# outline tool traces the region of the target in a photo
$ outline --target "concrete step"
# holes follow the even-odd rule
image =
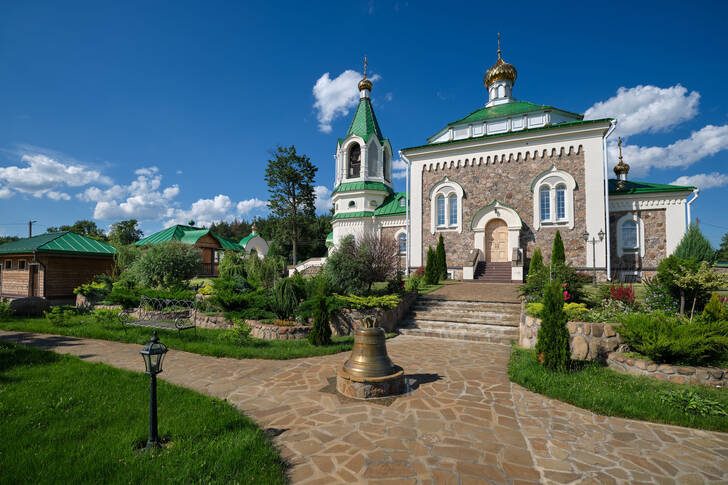
[[[470,326],[476,329],[480,327],[490,325],[500,327],[519,327],[519,320],[515,319],[497,320],[499,319],[456,319],[439,316],[428,316],[426,317],[415,318],[407,317],[401,321],[401,325],[404,326],[415,324],[454,324]]]
[[[520,318],[520,314],[506,314],[495,312],[453,312],[417,311],[411,313],[408,317],[412,320],[423,320],[446,321],[478,324],[485,323],[518,325]]]
[[[462,324],[447,322],[418,322],[416,323],[399,329],[400,334],[407,335],[438,338],[492,343],[506,345],[510,345],[511,341],[517,340],[518,336],[518,328],[488,325],[482,325]]]
[[[420,298],[413,304],[413,309],[433,309],[435,308],[459,311],[463,310],[482,311],[501,311],[508,312],[512,311],[520,313],[520,303],[516,302],[488,302],[468,301],[446,300],[431,298]]]

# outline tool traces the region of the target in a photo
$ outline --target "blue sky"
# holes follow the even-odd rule
[[[724,57],[728,42],[722,23],[728,15],[726,2],[699,2],[686,9],[684,2],[662,2],[659,10],[636,2],[600,4],[539,2],[444,4],[440,2],[261,2],[251,5],[240,2],[14,2],[0,1],[0,234],[25,235],[29,218],[39,221],[38,230],[89,217],[104,227],[117,220],[136,217],[148,235],[172,221],[205,221],[264,214],[267,191],[263,177],[268,154],[277,144],[294,145],[319,167],[317,180],[322,208],[332,184],[336,139],[346,133],[356,100],[355,84],[365,54],[375,81],[372,97],[380,124],[395,150],[421,144],[442,126],[484,105],[486,94],[482,82],[483,72],[495,62],[496,32],[503,32],[503,57],[519,69],[514,97],[577,112],[618,117],[625,142],[625,160],[634,166],[630,178],[664,183],[689,181],[702,187],[693,212],[715,245],[728,228],[724,207],[728,192],[728,100],[725,94],[728,65]]]

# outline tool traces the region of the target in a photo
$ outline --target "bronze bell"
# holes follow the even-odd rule
[[[395,367],[387,353],[385,331],[381,328],[377,327],[373,319],[368,318],[364,320],[364,325],[356,329],[353,348],[350,358],[344,364],[342,370],[344,373],[354,377],[364,378],[381,377],[392,375],[396,372]]]

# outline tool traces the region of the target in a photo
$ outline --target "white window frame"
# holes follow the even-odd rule
[[[626,254],[639,254],[640,257],[644,257],[645,253],[644,228],[644,221],[635,213],[630,212],[619,218],[616,223],[617,231],[617,252],[620,257]],[[638,248],[624,248],[623,223],[628,221],[636,222],[637,226],[637,240]]]
[[[397,232],[395,236],[395,240],[397,244],[398,250],[398,255],[402,255],[406,254],[407,248],[407,240],[406,242],[407,235],[405,230],[401,230]],[[402,248],[400,240],[403,236],[405,240],[404,250],[402,250]]]
[[[533,203],[533,225],[535,230],[538,230],[542,227],[567,227],[572,230],[575,224],[574,213],[574,191],[577,187],[576,182],[572,175],[553,166],[549,169],[538,176],[534,180],[531,186]],[[547,188],[549,192],[549,217],[543,221],[541,218],[541,192],[542,188]],[[565,218],[558,218],[557,189],[560,185],[565,187],[564,200]]]
[[[463,205],[464,192],[460,184],[446,177],[433,186],[430,192],[431,216],[431,233],[440,232],[455,232],[462,233]],[[456,195],[457,213],[457,224],[450,224],[450,195]],[[444,199],[444,213],[445,217],[444,224],[437,224],[437,201],[441,195]]]

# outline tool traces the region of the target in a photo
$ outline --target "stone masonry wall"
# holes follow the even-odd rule
[[[292,340],[305,339],[311,331],[312,327],[310,326],[295,325],[289,326],[280,326],[250,321],[247,322],[251,330],[251,337],[266,340]]]
[[[642,375],[679,384],[697,384],[718,387],[728,387],[728,369],[708,367],[676,366],[656,363],[648,360],[628,357],[618,352],[611,352],[607,358],[607,366],[619,372],[634,375]]]
[[[608,354],[613,351],[623,342],[621,337],[614,328],[619,324],[579,322],[568,322],[567,326],[570,334],[570,345],[572,358],[580,360],[605,360]],[[538,333],[541,323],[540,319],[523,313],[519,329],[519,346],[531,349],[535,348]]]
[[[654,210],[620,211],[610,213],[610,229],[611,265],[613,273],[622,270],[641,270],[646,273],[642,276],[648,276],[654,273],[660,261],[666,257],[666,212],[664,208]],[[618,235],[617,221],[626,214],[635,214],[643,220],[644,232],[645,254],[643,258],[637,254],[625,254],[620,257],[618,253]]]
[[[584,150],[580,147],[575,151],[544,156],[540,155],[516,160],[492,162],[457,167],[450,163],[449,167],[423,171],[422,218],[423,259],[429,245],[435,248],[440,233],[431,234],[430,206],[429,191],[446,176],[461,185],[464,189],[462,232],[442,232],[447,253],[449,267],[462,267],[470,250],[474,247],[475,233],[469,227],[476,212],[496,199],[517,211],[524,223],[520,244],[526,251],[526,257],[530,258],[535,248],[540,247],[545,260],[549,261],[554,236],[557,229],[561,232],[564,243],[567,261],[575,267],[586,267],[584,242],[582,236],[585,229],[585,201]],[[578,186],[574,191],[574,209],[575,225],[573,229],[566,227],[553,228],[543,227],[536,231],[532,230],[533,214],[533,196],[530,183],[539,175],[553,166],[572,174]],[[478,237],[484,237],[483,233],[478,233]]]

